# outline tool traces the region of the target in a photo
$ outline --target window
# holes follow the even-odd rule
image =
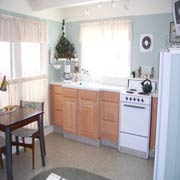
[[[22,68],[22,77],[31,76],[36,75],[41,73],[41,69],[40,52],[40,44],[38,43],[21,43],[21,52]]]
[[[96,79],[101,79],[105,77],[116,77],[120,78],[129,77],[130,73],[130,66],[131,44],[131,23],[128,21],[104,21],[106,22],[89,23],[81,26],[80,38],[81,46],[81,54],[82,54],[81,58],[82,68],[89,70],[91,76],[92,76]]]
[[[44,125],[49,125],[48,112],[48,81],[46,73],[47,73],[48,53],[48,48],[47,44],[48,40],[48,28],[47,23],[41,21],[37,21],[26,18],[3,15],[0,15],[0,58],[0,83],[3,75],[7,76],[8,83],[7,92],[0,91],[0,108],[1,108],[7,105],[14,105],[18,104],[21,99],[29,101],[43,101],[45,106]]]
[[[1,78],[4,74],[5,75],[8,77],[6,78],[10,78],[11,74],[11,64],[10,60],[11,62],[10,51],[10,43],[8,42],[4,42],[0,41],[0,58],[1,56],[0,61],[0,76]]]
[[[41,44],[39,43],[31,43],[27,42],[17,43],[4,42],[0,42],[0,54],[2,58],[1,57],[0,63],[1,61],[0,70],[0,78],[4,75],[6,75],[8,80],[16,79],[18,78],[29,77],[39,75],[43,73],[42,71],[42,67],[43,65],[41,59]]]

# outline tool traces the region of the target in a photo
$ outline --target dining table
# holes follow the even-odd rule
[[[13,180],[13,170],[12,166],[11,149],[11,139],[12,137],[11,132],[17,129],[27,125],[34,122],[37,122],[38,131],[39,135],[40,145],[40,152],[41,156],[42,166],[45,166],[45,156],[44,152],[43,133],[43,129],[42,124],[43,119],[42,117],[44,112],[42,110],[38,110],[31,108],[26,107],[14,106],[14,107],[11,111],[0,114],[0,131],[3,131],[5,134],[5,144],[6,154],[5,152],[6,158],[6,168],[7,180]]]

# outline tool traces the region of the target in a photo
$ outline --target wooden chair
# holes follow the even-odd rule
[[[0,137],[0,162],[2,170],[3,168],[3,163],[2,154],[6,155],[5,154],[5,140],[1,135]]]
[[[35,157],[34,151],[35,139],[38,138],[39,140],[39,134],[37,129],[31,129],[23,127],[24,128],[20,128],[12,132],[12,136],[13,134],[15,137],[15,142],[12,141],[12,145],[15,145],[16,147],[16,154],[19,154],[19,146],[23,146],[24,148],[24,152],[26,152],[26,147],[32,149],[32,169],[34,169],[34,155]],[[21,100],[20,102],[20,106],[22,107],[26,107],[35,109],[44,111],[44,103],[42,102],[24,101]],[[44,130],[42,130],[43,134],[43,138],[44,152],[46,156],[45,140],[44,137]],[[26,137],[27,138],[31,138],[32,139],[32,143],[30,144],[25,142]],[[20,137],[22,140],[22,142],[19,141]],[[43,126],[43,119],[42,121],[42,128]]]

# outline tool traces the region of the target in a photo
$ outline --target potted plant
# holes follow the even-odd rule
[[[68,60],[70,60],[74,58],[75,58],[76,54],[75,56],[75,51],[74,44],[71,44],[67,38],[65,36],[65,20],[63,20],[62,25],[62,34],[60,39],[55,48],[57,52],[56,56],[59,60],[59,57],[61,60],[61,58],[65,59],[64,58]]]

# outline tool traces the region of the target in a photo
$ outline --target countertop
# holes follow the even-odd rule
[[[49,84],[54,85],[61,85],[62,87],[71,88],[81,89],[85,90],[98,91],[105,91],[116,92],[120,93],[126,89],[126,87],[118,86],[106,85],[98,83],[94,83],[82,82],[74,82],[70,83],[58,82],[53,82]]]
[[[91,82],[93,83],[83,82],[74,82],[70,83],[62,82],[52,82],[49,84],[54,85],[59,85],[63,87],[70,88],[80,89],[84,90],[97,91],[104,91],[115,92],[120,93],[126,90],[127,88],[128,87],[119,86],[107,85],[99,83],[95,83]],[[157,91],[153,93],[152,92],[152,97],[158,97],[158,95]]]

